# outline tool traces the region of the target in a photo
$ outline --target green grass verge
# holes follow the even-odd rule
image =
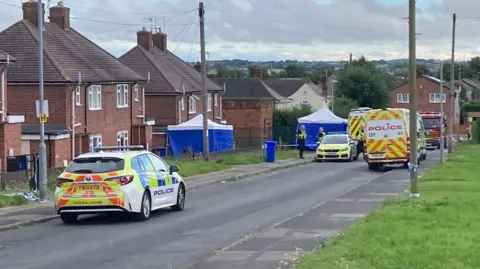
[[[28,201],[22,196],[8,196],[4,195],[8,193],[4,192],[0,192],[0,208],[10,206],[15,206],[24,205],[28,203]]]
[[[234,165],[243,165],[256,164],[265,162],[264,157],[263,151],[259,150],[259,151],[231,154],[224,156],[218,158],[207,162],[203,160],[172,161],[167,161],[171,165],[176,165],[180,167],[180,174],[185,177],[196,175],[209,173],[223,170],[230,169]],[[285,150],[281,151],[276,151],[276,159],[278,160],[294,158],[298,157],[298,151],[294,150]]]
[[[478,163],[480,159],[480,145],[459,144],[456,152],[452,153],[446,163],[431,169],[425,173],[420,182],[420,192],[423,198],[415,199],[401,198],[386,202],[383,209],[370,215],[327,244],[326,248],[304,258],[296,265],[296,269],[372,269],[449,269],[456,268],[469,269],[480,268],[480,260],[477,256],[479,248],[480,236],[480,167]]]

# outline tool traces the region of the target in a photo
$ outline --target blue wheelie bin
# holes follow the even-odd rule
[[[266,154],[266,162],[275,162],[275,156],[276,142],[274,141],[267,141],[265,142]]]

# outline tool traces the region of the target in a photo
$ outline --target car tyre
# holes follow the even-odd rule
[[[145,191],[143,194],[141,206],[141,212],[135,214],[135,219],[139,221],[145,221],[149,219],[151,215],[151,198],[149,192]]]
[[[61,213],[60,216],[61,219],[64,223],[69,224],[76,222],[78,218],[78,214],[74,213]]]
[[[379,167],[378,166],[376,163],[368,163],[368,169],[372,171],[374,171],[378,170]]]
[[[185,186],[182,184],[180,184],[178,190],[177,199],[176,204],[171,207],[172,210],[175,211],[181,211],[184,209],[185,201],[185,195],[186,191],[185,190]]]

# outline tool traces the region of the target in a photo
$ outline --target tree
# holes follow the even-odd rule
[[[302,78],[307,76],[306,71],[304,67],[297,64],[289,64],[285,69],[286,76],[290,78]]]
[[[357,102],[353,100],[347,98],[343,96],[337,96],[339,97],[334,97],[334,106],[333,113],[338,116],[344,118],[348,118],[349,113],[351,109],[358,108],[359,106]]]
[[[424,75],[432,76],[434,75],[432,71],[425,66],[427,65],[421,64],[417,64],[416,69],[416,73],[417,77]]]
[[[364,57],[363,57],[358,60],[353,61],[352,65],[347,65],[343,72],[341,74],[338,80],[338,84],[336,85],[335,96],[339,97],[342,96],[351,100],[355,100],[359,106],[365,107],[380,108],[387,106],[389,102],[389,90],[393,87],[392,78],[389,74],[377,69],[370,63],[366,61]]]

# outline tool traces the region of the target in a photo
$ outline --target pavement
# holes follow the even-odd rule
[[[215,172],[207,174],[193,176],[185,178],[187,182],[187,191],[209,185],[222,182],[233,181],[256,175],[267,173],[274,171],[312,163],[313,153],[305,154],[306,159],[296,159],[278,160],[273,163],[263,163],[251,165],[239,165],[227,170]],[[54,210],[53,194],[50,194],[49,201],[40,203],[32,202],[29,205],[4,208],[0,208],[0,231],[8,230],[48,221],[59,217]]]
[[[374,210],[387,198],[403,194],[408,184],[408,175],[406,169],[400,168],[379,172],[368,171],[366,163],[360,160],[352,163],[313,163],[289,169],[253,176],[237,181],[227,181],[223,184],[213,184],[190,190],[187,194],[186,206],[183,212],[162,211],[154,213],[148,222],[135,222],[120,216],[114,219],[103,216],[83,217],[75,225],[65,225],[58,219],[27,227],[0,232],[0,257],[2,268],[19,269],[94,268],[98,269],[125,268],[215,269],[224,268],[274,269],[296,257],[300,252],[311,250]],[[423,163],[421,171],[438,163],[438,152],[429,152],[429,159]]]

